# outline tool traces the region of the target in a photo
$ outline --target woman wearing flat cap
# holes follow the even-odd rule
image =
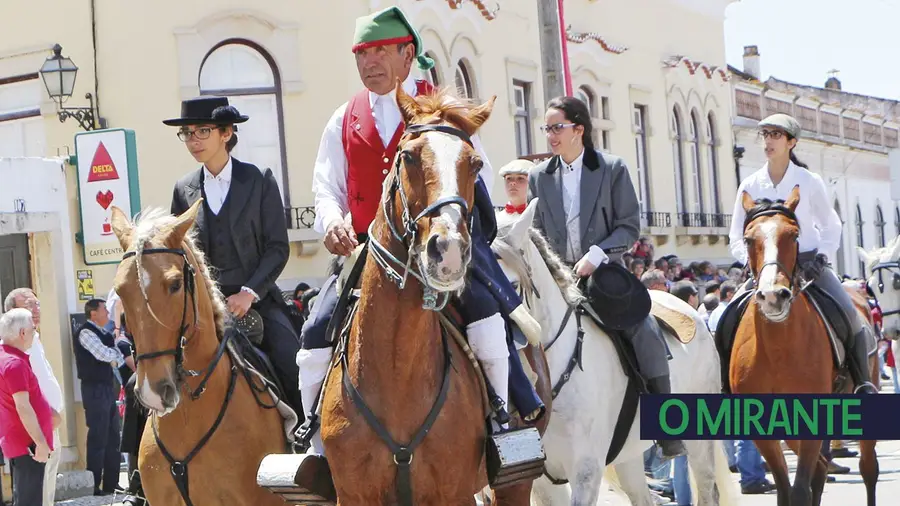
[[[299,350],[299,339],[286,311],[280,291],[275,282],[287,263],[290,251],[282,197],[271,169],[261,170],[255,166],[232,157],[231,152],[238,142],[237,125],[250,119],[231,106],[225,97],[206,96],[182,101],[181,117],[163,121],[167,125],[177,127],[177,136],[200,166],[175,183],[171,213],[180,216],[202,197],[203,204],[195,223],[199,245],[216,271],[218,284],[226,300],[226,307],[236,319],[240,319],[252,308],[262,315],[264,334],[260,347],[268,356],[283,387],[287,403],[302,417],[298,381],[298,368],[294,358]]]
[[[802,132],[801,124],[793,117],[780,113],[769,116],[758,123],[759,135],[764,141],[767,163],[744,180],[738,188],[730,233],[730,249],[733,256],[745,266],[749,260],[744,238],[744,227],[747,214],[743,202],[744,192],[754,201],[761,199],[788,201],[794,187],[798,187],[800,198],[795,212],[800,231],[798,239],[799,251],[798,264],[808,279],[814,279],[813,283],[828,294],[841,305],[851,327],[850,343],[851,349],[847,356],[849,371],[858,391],[877,393],[870,381],[868,366],[866,330],[859,314],[827,259],[833,258],[840,246],[842,227],[840,218],[833,208],[825,184],[820,176],[808,170],[808,166],[797,159],[794,151]],[[740,292],[746,291],[746,284]]]

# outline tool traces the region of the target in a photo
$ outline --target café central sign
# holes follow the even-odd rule
[[[140,199],[135,135],[132,130],[120,129],[108,129],[78,133],[75,137],[78,191],[85,265],[118,263],[124,253],[111,228],[111,207],[114,205],[134,216],[140,209]]]

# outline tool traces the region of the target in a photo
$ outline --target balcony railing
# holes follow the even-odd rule
[[[731,215],[718,213],[678,213],[679,226],[690,228],[730,228],[731,224]]]
[[[649,227],[667,228],[671,226],[671,214],[666,212],[642,212],[641,217],[642,225]]]
[[[288,228],[296,230],[303,229],[312,229],[314,225],[316,215],[314,207],[308,207],[293,207],[285,208],[286,217]]]

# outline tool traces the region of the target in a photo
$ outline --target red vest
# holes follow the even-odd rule
[[[406,126],[401,122],[394,134],[389,145],[385,147],[377,129],[369,101],[369,90],[363,89],[348,102],[342,124],[342,142],[348,165],[347,185],[349,209],[352,215],[353,228],[357,234],[368,232],[368,227],[374,219],[378,207],[381,201],[383,183],[391,168],[400,139]],[[428,81],[416,80],[417,95],[425,95],[433,92],[434,88]]]

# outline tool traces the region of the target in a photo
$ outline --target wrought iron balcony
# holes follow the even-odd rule
[[[730,228],[731,222],[731,215],[719,213],[678,213],[679,226],[689,228]]]
[[[316,215],[314,207],[308,206],[306,207],[291,207],[285,208],[286,217],[288,229],[300,230],[301,229],[312,229],[314,225]]]
[[[648,227],[666,228],[671,227],[671,214],[666,212],[642,212],[641,217],[642,225]]]

